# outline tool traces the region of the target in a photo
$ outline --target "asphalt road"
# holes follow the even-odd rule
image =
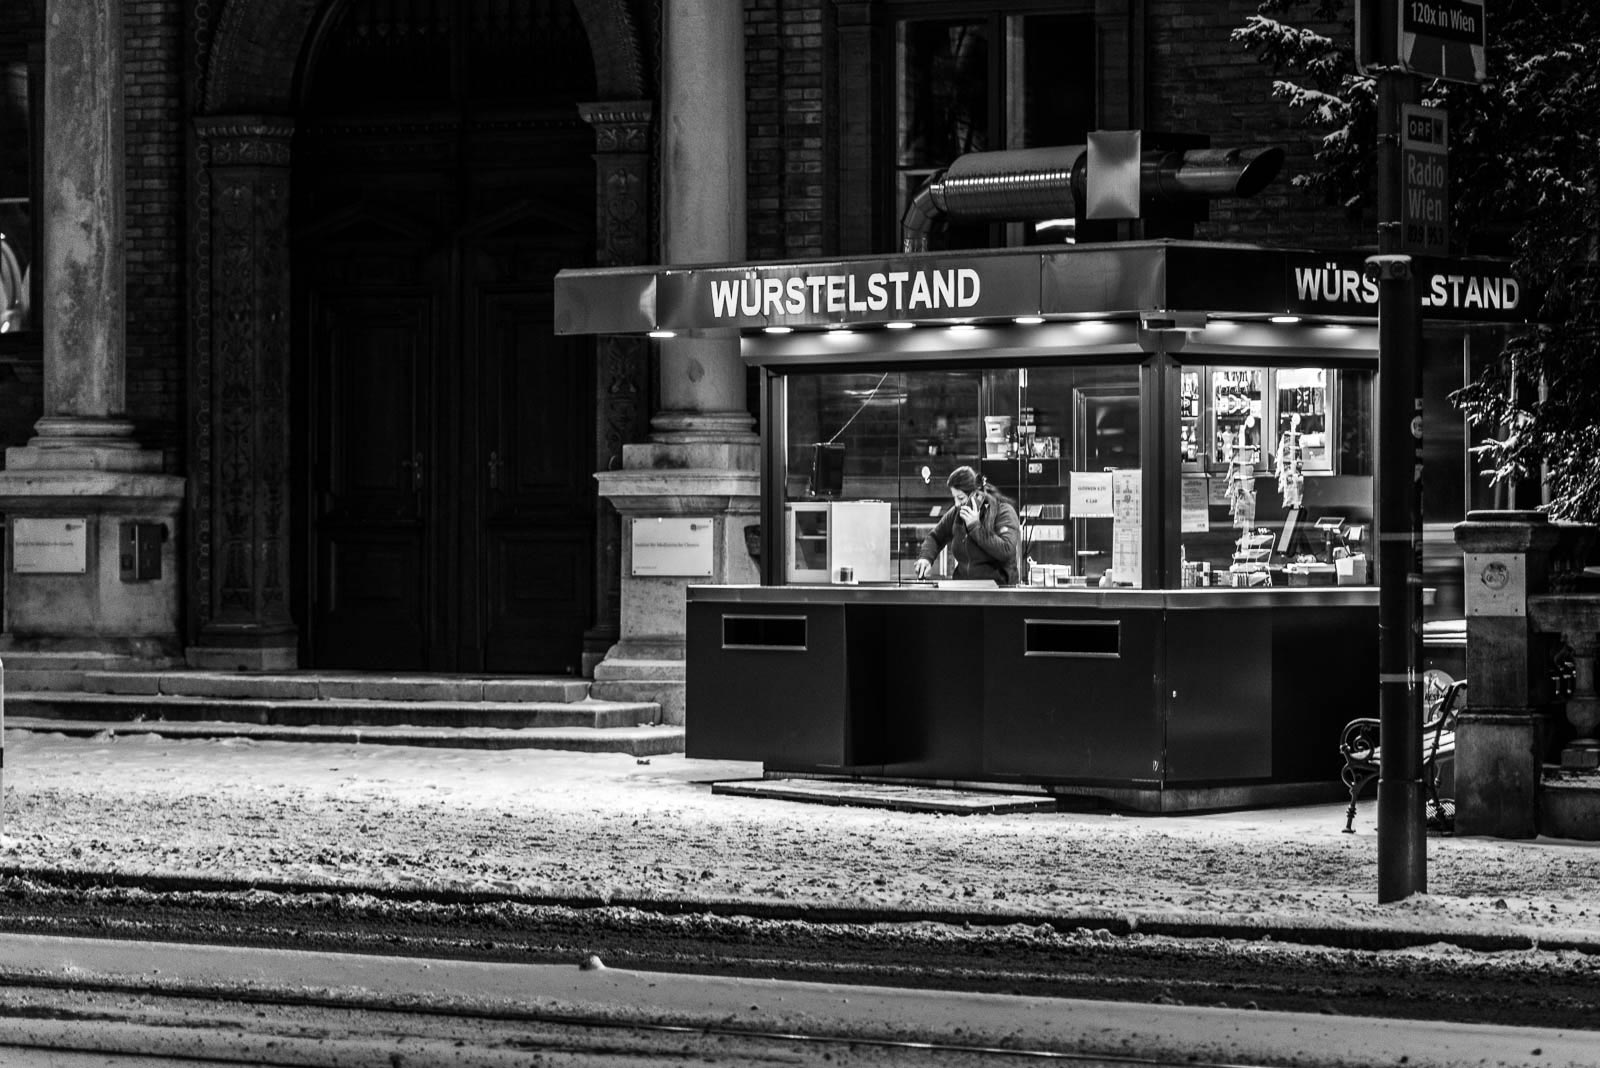
[[[325,1066],[682,1064],[991,1065],[1045,1061],[1084,1064],[1336,1066],[1593,1065],[1593,1034],[1566,1030],[1393,1020],[1168,1004],[1144,1004],[616,969],[589,957],[577,964],[535,965],[5,934],[0,945],[0,1063],[12,1066],[96,1064],[240,1063]]]
[[[1600,960],[1588,953],[1490,950],[1422,945],[1410,949],[1319,946],[1264,937],[1188,936],[1036,924],[775,917],[701,909],[650,911],[628,906],[582,907],[416,897],[383,900],[372,895],[188,892],[140,893],[125,886],[52,888],[0,880],[0,931],[34,934],[302,950],[516,966],[569,966],[590,956],[632,970],[1031,996],[1516,1026],[1599,1029]]]

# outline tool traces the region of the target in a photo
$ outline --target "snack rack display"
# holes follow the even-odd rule
[[[1236,540],[1233,561],[1228,570],[1228,585],[1235,587],[1251,587],[1272,585],[1269,563],[1273,548],[1273,535],[1268,530],[1247,530]]]
[[[1260,450],[1265,416],[1265,380],[1267,372],[1261,368],[1214,368],[1211,372],[1210,404],[1213,422],[1211,452],[1212,462],[1217,465],[1230,465],[1243,449]]]
[[[1182,471],[1197,471],[1203,469],[1202,456],[1204,435],[1202,418],[1201,371],[1185,369],[1179,372],[1179,442]]]

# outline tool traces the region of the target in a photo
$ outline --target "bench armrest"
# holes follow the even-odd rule
[[[1339,749],[1348,763],[1367,763],[1375,761],[1380,739],[1380,720],[1376,718],[1357,718],[1346,724],[1341,733]]]

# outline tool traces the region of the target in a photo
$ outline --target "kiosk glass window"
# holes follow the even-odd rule
[[[958,465],[974,467],[1014,504],[1022,522],[1023,581],[1041,581],[1047,572],[1058,585],[1139,585],[1142,537],[1139,368],[1133,364],[1109,366],[930,370],[879,372],[795,372],[784,375],[784,582],[913,582],[913,565],[925,539],[952,503],[946,480]],[[953,576],[954,563],[945,552],[935,563],[934,579]]]
[[[1309,366],[1262,367],[1191,365],[1177,371],[1178,465],[1180,472],[1180,564],[1183,585],[1241,588],[1272,585],[1368,584],[1373,574],[1375,375],[1371,370]]]

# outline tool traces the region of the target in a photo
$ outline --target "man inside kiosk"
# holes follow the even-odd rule
[[[954,502],[923,541],[914,568],[917,579],[926,579],[940,552],[948,546],[956,564],[953,578],[959,581],[991,579],[999,586],[1016,586],[1019,580],[1020,523],[1014,505],[969,465],[956,467],[948,476],[947,484]]]

